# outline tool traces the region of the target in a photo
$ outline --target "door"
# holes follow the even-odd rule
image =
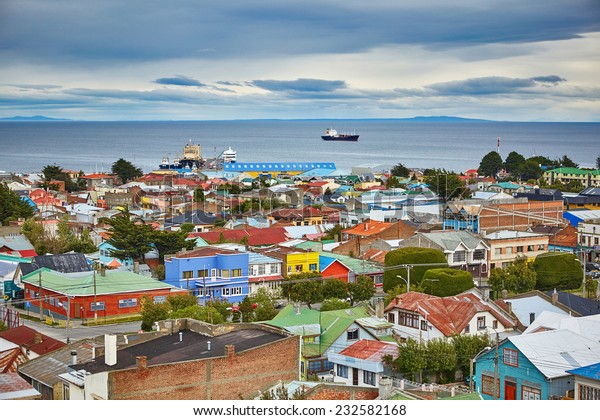
[[[352,368],[353,370],[352,384],[355,386],[358,386],[359,380],[359,370],[356,368]]]
[[[516,400],[516,383],[506,381],[505,384],[505,388],[504,392],[505,396],[505,400]]]

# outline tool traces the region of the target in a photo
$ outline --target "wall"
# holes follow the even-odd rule
[[[285,381],[297,380],[298,376],[299,337],[288,337],[276,342],[234,355],[193,361],[115,371],[109,373],[108,384],[110,399],[151,399],[155,400],[208,399],[225,400],[247,398],[272,385],[280,380]]]
[[[306,394],[308,400],[375,400],[379,395],[379,390],[377,389],[349,386],[342,386],[336,385],[322,384],[315,387]]]

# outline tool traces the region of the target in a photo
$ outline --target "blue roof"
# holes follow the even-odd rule
[[[332,173],[335,169],[327,168],[315,168],[317,169],[312,169],[302,173],[301,176],[319,177],[323,177],[328,175]]]
[[[579,296],[566,292],[558,291],[558,301],[562,304],[575,311],[583,316],[594,315],[600,314],[600,302]],[[553,292],[554,291],[547,291],[546,294],[551,297]]]
[[[584,377],[596,380],[600,380],[600,363],[593,364],[581,367],[571,370],[567,371],[567,372],[575,375]]]
[[[249,258],[249,264],[254,264],[275,263],[280,263],[283,261],[282,260],[268,256],[257,253],[252,252],[248,252]]]
[[[331,162],[238,162],[234,163],[224,163],[224,171],[239,172],[287,172],[305,172],[314,169],[326,169],[330,170],[330,173],[336,170],[335,163]]]

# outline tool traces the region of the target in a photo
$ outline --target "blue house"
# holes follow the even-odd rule
[[[199,302],[204,303],[211,299],[222,299],[232,303],[239,303],[248,295],[249,291],[248,277],[249,257],[248,253],[212,247],[204,247],[189,251],[178,253],[174,256],[165,256],[165,282],[179,288],[192,290],[194,295],[198,296]]]
[[[107,242],[103,242],[98,246],[99,252],[99,262],[104,266],[112,268],[116,268],[120,266],[127,267],[125,268],[133,267],[133,259],[129,258],[121,260],[111,256],[111,251],[117,249]]]
[[[497,358],[494,347],[476,358],[476,381],[478,390],[484,399],[517,400],[545,400],[561,398],[574,390],[574,376],[569,371],[579,367],[600,362],[600,343],[568,330],[555,330],[509,337],[499,343]],[[494,366],[497,359],[497,378]]]

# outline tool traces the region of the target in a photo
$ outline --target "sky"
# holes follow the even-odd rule
[[[600,121],[600,0],[452,0],[277,0],[238,0],[216,1],[194,0],[1,0],[0,5],[0,118],[37,115],[82,120],[176,120],[408,118],[416,116],[452,116],[508,121]]]

